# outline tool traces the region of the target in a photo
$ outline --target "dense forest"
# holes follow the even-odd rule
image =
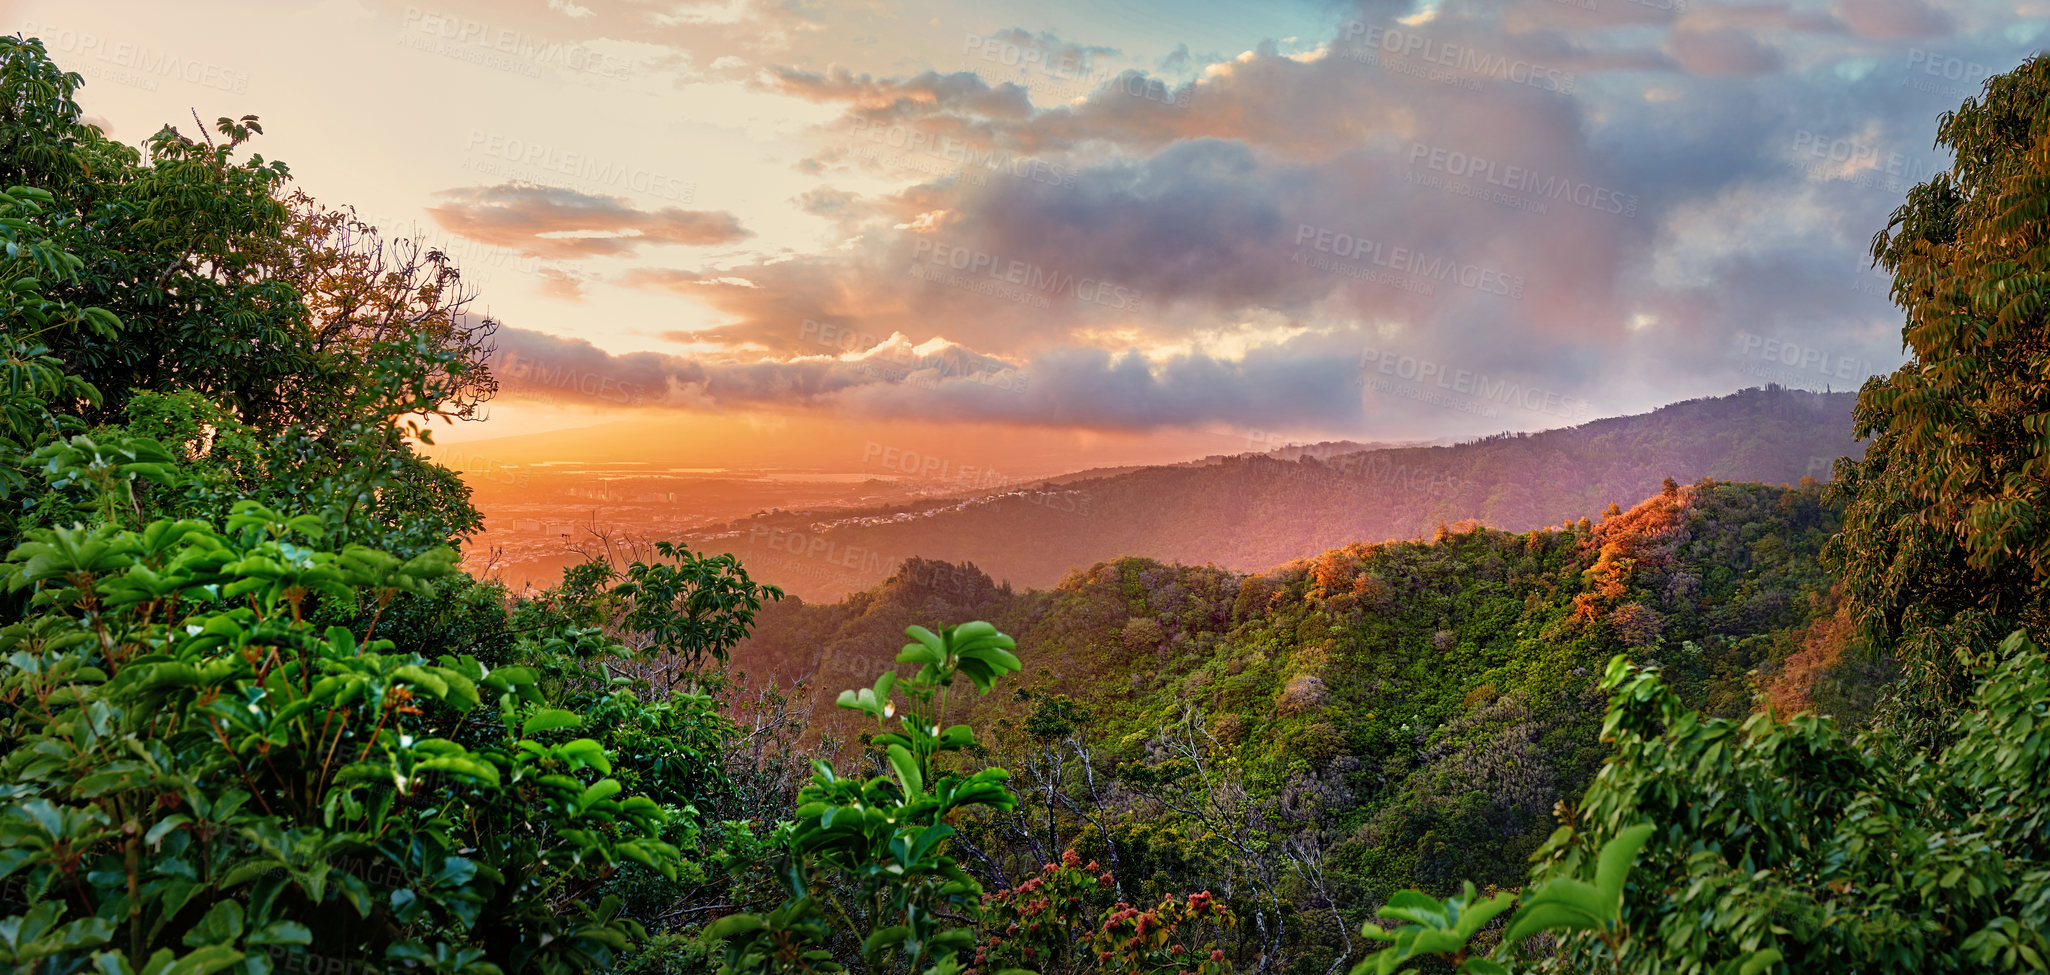
[[[1037,592],[997,585],[973,565],[919,559],[841,603],[809,606],[751,578],[741,558],[659,543],[574,567],[549,591],[519,594],[455,570],[457,549],[480,525],[462,480],[414,451],[435,418],[471,416],[492,395],[491,330],[447,256],[395,239],[294,189],[287,166],[253,151],[264,123],[248,115],[121,146],[82,120],[72,75],[34,39],[0,38],[0,306],[10,373],[0,418],[0,576],[0,961],[35,974],[651,972],[1092,973],[2045,971],[2050,955],[2050,589],[2050,332],[2044,321],[2050,191],[2050,60],[2034,58],[1937,122],[1954,164],[1912,191],[1871,245],[1904,313],[1908,365],[1865,384],[1842,437],[1865,445],[1823,484],[1744,484],[1679,470],[1599,517],[1518,531],[1452,522],[1413,542],[1362,539],[1259,572],[1109,558]]]
[[[1214,564],[1242,572],[1257,571],[1353,543],[1430,537],[1438,524],[1474,520],[1512,532],[1559,525],[1648,497],[1668,478],[1794,483],[1807,476],[1827,480],[1834,461],[1857,450],[1849,429],[1853,394],[1825,394],[1773,387],[1672,405],[1645,415],[1602,419],[1568,429],[1499,435],[1457,445],[1359,450],[1288,459],[1252,454],[1201,465],[1158,466],[1097,476],[1065,477],[970,501],[932,501],[855,512],[768,512],[709,530],[705,542],[740,556],[755,574],[807,599],[834,599],[882,581],[910,556],[974,565],[1015,586],[1052,587],[1073,567],[1132,555],[1188,565]]]

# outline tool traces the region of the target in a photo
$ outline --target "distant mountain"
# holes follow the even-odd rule
[[[1670,405],[1648,414],[1598,420],[1573,428],[1530,434],[1505,434],[1463,444],[1332,453],[1284,447],[1310,456],[1290,462],[1255,453],[1199,464],[1149,467],[1092,477],[1068,477],[969,498],[825,515],[786,511],[738,521],[694,537],[693,547],[733,552],[753,574],[808,599],[832,599],[878,584],[911,557],[974,565],[997,580],[1028,587],[1051,587],[1073,569],[1127,556],[1250,572],[1353,543],[1428,537],[1440,525],[1472,520],[1510,532],[1564,524],[1657,493],[1665,479],[1795,483],[1805,476],[1826,480],[1834,460],[1858,449],[1849,433],[1855,395],[1768,387]]]

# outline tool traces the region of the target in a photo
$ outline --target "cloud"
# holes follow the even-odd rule
[[[1063,72],[1087,71],[1097,58],[1118,56],[1121,52],[1117,48],[1099,45],[1086,45],[1064,40],[1056,34],[1044,31],[1035,34],[1020,28],[1004,28],[989,36],[994,40],[1022,49],[1018,60],[1024,60],[1023,50],[1037,52],[1036,66]],[[999,49],[995,52],[1002,61],[1009,53]]]
[[[1679,30],[1708,31],[1727,28],[1790,33],[1842,33],[1846,27],[1829,13],[1795,8],[1785,2],[1762,3],[1690,4],[1676,26]]]
[[[779,357],[802,354],[805,322],[923,342],[941,338],[1019,360],[1124,342],[1170,357],[1200,331],[1243,356],[1264,347],[1245,323],[1281,317],[1319,334],[1340,334],[1375,318],[1444,351],[1460,336],[1488,351],[1464,354],[1492,367],[1531,357],[1539,346],[1589,347],[1629,329],[1637,275],[1652,264],[1661,213],[1716,197],[1728,184],[1783,172],[1783,160],[1755,145],[1759,105],[1715,106],[1680,118],[1700,131],[1673,133],[1687,150],[1668,154],[1666,138],[1599,144],[1585,105],[1571,94],[1511,79],[1523,69],[1481,67],[1485,88],[1457,87],[1348,57],[1293,58],[1268,49],[1243,56],[1205,78],[1185,109],[1106,90],[1086,103],[994,118],[977,107],[989,89],[964,80],[950,95],[916,99],[908,93],[936,90],[931,76],[891,79],[842,77],[831,86],[852,113],[885,111],[902,126],[953,127],[982,146],[948,157],[986,174],[974,182],[945,177],[879,199],[826,190],[800,199],[803,209],[855,227],[850,208],[869,218],[843,251],[736,267],[715,277],[690,269],[650,267],[627,273],[624,284],[685,294],[724,314],[723,324],[676,337]],[[1590,64],[1677,75],[1678,61],[1654,50],[1587,47],[1553,31],[1485,38],[1470,43],[1561,76]],[[1081,282],[1108,283],[1144,298],[1135,311],[1078,297]],[[1099,155],[1058,180],[1031,179],[1032,163],[1070,163],[1085,150]],[[1627,117],[1648,132],[1670,123],[1649,112]],[[1341,234],[1359,253],[1316,250]],[[1106,366],[1094,378],[1114,384],[1134,377]],[[1388,273],[1376,262],[1418,267],[1422,274]],[[1496,282],[1514,282],[1515,298],[1496,293]]]
[[[610,356],[584,343],[518,334],[509,349],[581,375],[595,371],[649,391],[644,404],[691,410],[818,410],[860,415],[1143,430],[1208,424],[1339,433],[1560,424],[1559,415],[1477,414],[1433,386],[1361,390],[1359,356],[1366,347],[1580,399],[1636,407],[1763,382],[1734,351],[1738,332],[1758,333],[1884,367],[1898,339],[1898,315],[1862,276],[1861,249],[1906,188],[1873,182],[1894,159],[1921,173],[1934,116],[1961,97],[1911,71],[1905,39],[1951,29],[1943,17],[1907,0],[1843,0],[1830,12],[1780,3],[1682,4],[1441,1],[1422,19],[1408,2],[1366,5],[1322,41],[1258,44],[1234,57],[1193,58],[1184,45],[1155,62],[1172,80],[1131,69],[1077,101],[938,64],[868,73],[797,58],[756,75],[760,89],[831,109],[793,158],[815,184],[780,199],[830,227],[823,247],[700,263],[688,252],[648,250],[606,281],[702,305],[711,324],[646,326],[681,353]],[[480,186],[448,197],[444,225],[474,238],[556,258],[627,252],[666,236],[726,244],[747,233],[730,215],[638,210],[602,197]],[[1946,43],[1946,56],[2000,70],[2026,52],[1990,31]],[[1014,31],[991,36],[1108,60],[1115,47]],[[1818,169],[1800,148],[1844,142],[1878,164]]]
[[[1667,50],[1679,64],[1691,73],[1710,77],[1759,75],[1779,70],[1784,63],[1778,51],[1747,30],[1735,26],[1709,29],[1685,29],[1672,31]]]
[[[715,412],[800,408],[874,419],[947,417],[963,421],[1128,431],[1244,423],[1274,427],[1356,424],[1363,417],[1357,349],[1282,348],[1230,361],[1194,352],[1155,362],[1136,353],[1067,346],[1015,361],[944,342],[913,343],[901,333],[881,338],[814,328],[812,354],[781,361],[719,361],[650,353],[611,355],[586,342],[518,328],[501,329],[492,366],[507,398],[575,399]]]
[[[561,269],[543,267],[537,272],[542,281],[542,292],[549,297],[567,300],[581,299],[585,294],[583,276]]]
[[[662,244],[700,246],[732,243],[752,236],[731,213],[668,208],[652,211],[639,210],[623,198],[592,195],[568,189],[514,182],[492,186],[449,189],[439,194],[444,204],[428,208],[429,215],[444,229],[480,243],[543,258],[582,258],[636,253],[643,245]]]
[[[858,193],[827,187],[821,187],[803,193],[794,201],[800,211],[831,221],[841,234],[851,236],[861,227],[880,218],[888,219],[887,208],[866,200]]]
[[[1517,0],[1503,11],[1501,25],[1504,31],[1514,33],[1553,29],[1581,29],[1668,24],[1672,23],[1687,6],[1683,3],[1561,3],[1556,0]]]
[[[992,86],[979,75],[968,71],[944,73],[928,70],[904,79],[880,79],[839,69],[820,72],[778,67],[771,72],[771,83],[783,93],[811,101],[846,103],[858,117],[881,121],[942,115],[964,115],[992,119],[1023,120],[1032,110],[1025,89],[1011,82]]]
[[[1837,11],[1839,17],[1859,36],[1877,38],[1926,38],[1949,33],[1953,25],[1948,14],[1930,7],[1920,0],[1842,0]]]

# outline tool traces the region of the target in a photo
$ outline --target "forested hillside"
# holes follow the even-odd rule
[[[1502,436],[1451,446],[1383,449],[1292,461],[1251,454],[1212,465],[1153,467],[1109,477],[1074,479],[972,503],[950,503],[822,516],[791,513],[756,516],[708,534],[704,543],[738,554],[756,574],[808,599],[832,599],[879,582],[910,557],[974,564],[998,580],[1035,588],[1053,585],[1073,569],[1128,555],[1254,572],[1355,542],[1428,537],[1439,524],[1470,520],[1512,532],[1559,525],[1650,495],[1668,476],[1686,483],[1699,477],[1790,484],[1809,476],[1826,480],[1834,460],[1857,450],[1848,426],[1853,396],[1771,388],[1672,405],[1649,414],[1600,420],[1570,429]]]
[[[1710,714],[1740,716],[1818,618],[1829,615],[1829,579],[1815,557],[1841,519],[1820,490],[1705,481],[1666,489],[1628,511],[1569,529],[1511,533],[1475,527],[1428,541],[1349,546],[1256,575],[1125,558],[1076,572],[1048,591],[1006,592],[969,567],[919,562],[877,588],[825,606],[788,601],[763,610],[754,636],[735,649],[734,665],[757,679],[800,680],[823,693],[813,703],[830,719],[832,695],[889,666],[901,620],[988,619],[1029,647],[1018,696],[977,705],[976,718],[1020,730],[1052,700],[1093,716],[1072,729],[1069,743],[1107,771],[1157,763],[1163,733],[1215,739],[1208,760],[1234,771],[1256,804],[1315,794],[1315,805],[1269,811],[1279,839],[1330,844],[1329,893],[1336,907],[1379,903],[1406,886],[1441,887],[1462,877],[1512,886],[1550,829],[1553,803],[1580,795],[1606,753],[1597,739],[1606,698],[1597,687],[1605,661],[1619,652],[1661,664],[1684,700]],[[1122,798],[1148,791],[1150,778],[1106,774],[1096,788]],[[1291,950],[1313,954],[1314,923]],[[1028,734],[1004,740],[1030,753]]]

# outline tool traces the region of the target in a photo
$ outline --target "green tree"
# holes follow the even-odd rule
[[[263,129],[255,117],[224,118],[190,136],[168,125],[149,139],[144,152],[113,142],[83,120],[75,97],[83,79],[60,69],[37,39],[0,38],[0,176],[44,196],[17,220],[75,260],[64,274],[42,274],[36,289],[55,308],[101,308],[100,317],[48,315],[9,331],[27,342],[15,357],[53,356],[81,385],[51,399],[51,409],[94,426],[163,418],[165,403],[131,414],[131,401],[154,394],[182,394],[177,410],[216,412],[185,426],[205,430],[224,420],[254,436],[262,454],[209,509],[164,512],[223,518],[223,499],[260,496],[293,511],[317,497],[334,538],[415,554],[482,526],[459,477],[422,460],[411,447],[431,417],[469,417],[496,386],[484,365],[495,322],[466,313],[469,296],[446,257],[408,242],[392,242],[291,190],[287,166],[246,151]]]
[[[1741,721],[1706,717],[1683,706],[1652,669],[1614,661],[1604,682],[1612,697],[1604,728],[1617,749],[1578,806],[1575,827],[1563,827],[1538,854],[1531,881],[1541,885],[1578,872],[1594,845],[1654,824],[1615,927],[1624,938],[1566,937],[1544,968],[1564,972],[1704,973],[1743,968],[1767,950],[1785,961],[1784,971],[1901,972],[2050,971],[2050,942],[2041,934],[2050,920],[2050,683],[2050,658],[2017,631],[1975,675],[1975,692],[1943,732],[1951,747],[1925,752],[1887,732],[1848,742],[1828,717],[1754,715]]]
[[[1948,715],[1969,700],[1973,668],[2005,633],[2021,627],[2040,640],[2048,635],[2044,581],[2050,577],[2050,325],[2050,220],[2050,60],[2040,55],[1987,82],[1983,93],[1940,117],[1936,142],[1954,155],[1951,167],[1913,189],[1872,242],[1872,258],[1894,276],[1892,298],[1907,312],[1903,338],[1911,360],[1892,375],[1869,381],[1859,395],[1855,433],[1871,439],[1862,461],[1839,461],[1835,481],[1848,500],[1844,530],[1828,549],[1830,564],[1841,574],[1847,600],[1865,635],[1902,664],[1906,686],[1893,703],[1889,719],[1926,737],[1949,727]]]
[[[720,756],[734,732],[708,695],[671,693],[607,669],[647,661],[574,613],[516,600],[453,571],[451,542],[477,526],[460,479],[414,454],[408,439],[428,417],[465,415],[490,389],[478,327],[463,315],[445,257],[382,266],[304,197],[283,197],[284,166],[236,154],[260,129],[254,118],[226,119],[196,142],[167,127],[143,157],[79,121],[76,75],[59,71],[37,40],[0,39],[0,281],[0,319],[10,374],[0,397],[0,487],[8,546],[0,570],[0,962],[53,975],[403,969],[500,975],[609,968],[645,940],[646,903],[703,878],[687,852],[700,844],[697,806],[725,788]],[[749,613],[713,571],[711,603],[685,596],[696,577],[662,565],[633,578],[631,629],[718,660],[749,631]],[[681,566],[730,565],[665,548]]]

